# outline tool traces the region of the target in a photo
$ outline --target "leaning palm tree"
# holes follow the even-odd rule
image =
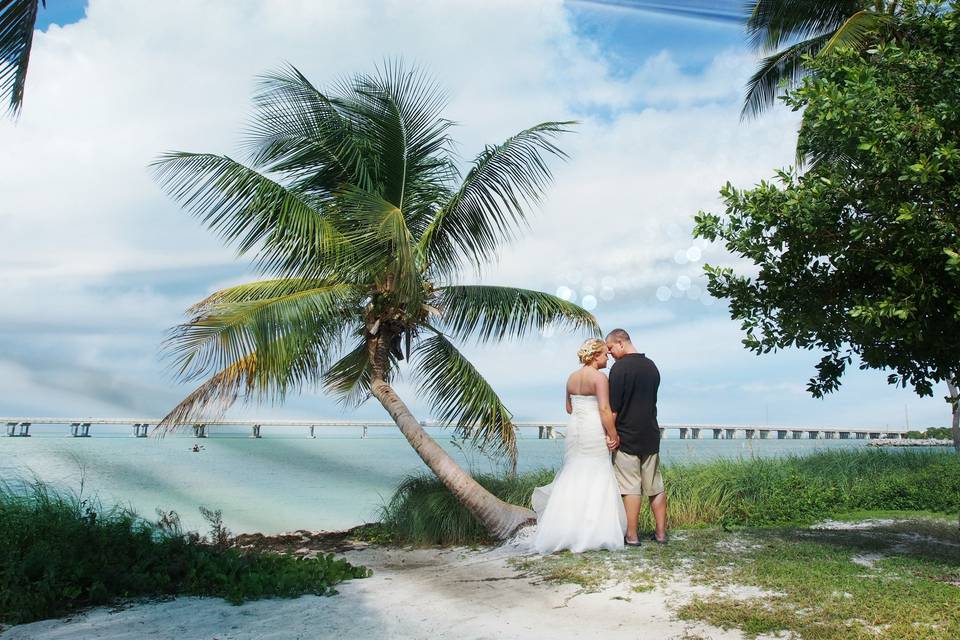
[[[490,384],[455,346],[456,340],[494,341],[556,326],[599,333],[594,316],[568,301],[541,292],[496,286],[456,284],[462,266],[482,267],[525,222],[527,206],[538,201],[552,176],[545,160],[564,154],[553,141],[571,123],[547,121],[520,132],[498,145],[486,147],[462,177],[451,152],[450,122],[440,117],[444,97],[424,75],[389,63],[375,73],[342,81],[329,92],[318,90],[293,66],[261,78],[248,142],[250,167],[225,156],[176,152],[155,161],[157,177],[167,192],[243,253],[252,253],[267,279],[216,292],[190,309],[190,320],[172,330],[166,347],[181,379],[207,379],[164,418],[163,428],[194,422],[207,411],[226,408],[238,398],[277,401],[304,386],[321,387],[354,405],[372,396],[378,400],[425,463],[492,534],[503,538],[534,516],[530,510],[502,502],[475,482],[426,432],[391,385],[403,368],[416,380],[438,419],[454,426],[461,435],[516,459],[515,431],[511,415]]]
[[[27,71],[32,44],[34,29],[40,4],[46,7],[45,0],[0,0],[0,99],[8,102],[8,112],[15,117],[19,112],[22,105]]]
[[[767,54],[748,83],[746,96],[741,113],[742,118],[755,117],[774,104],[777,96],[788,89],[797,86],[807,71],[803,61],[804,56],[826,53],[836,48],[848,47],[861,48],[868,40],[870,35],[894,25],[898,14],[910,0],[752,0],[746,6],[746,27],[750,45],[755,49]]]

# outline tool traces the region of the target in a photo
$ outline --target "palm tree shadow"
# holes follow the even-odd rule
[[[772,534],[783,540],[798,542],[812,542],[850,551],[851,555],[875,553],[891,556],[900,556],[960,568],[960,529],[952,521],[921,518],[905,520],[882,521],[852,524],[848,527],[780,530]]]

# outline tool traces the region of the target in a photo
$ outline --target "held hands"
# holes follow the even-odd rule
[[[616,435],[612,437],[607,434],[606,441],[607,447],[609,451],[615,451],[619,447],[620,443],[619,436]]]

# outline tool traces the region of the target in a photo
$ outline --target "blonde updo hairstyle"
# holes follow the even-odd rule
[[[580,362],[585,365],[589,364],[601,354],[606,351],[606,345],[602,340],[596,339],[588,339],[582,344],[578,350],[577,355]]]

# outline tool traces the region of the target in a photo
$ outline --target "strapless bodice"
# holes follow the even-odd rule
[[[574,456],[609,456],[606,446],[605,435],[601,421],[598,400],[596,396],[578,395],[571,395],[572,410],[567,429],[565,448],[567,457]]]

